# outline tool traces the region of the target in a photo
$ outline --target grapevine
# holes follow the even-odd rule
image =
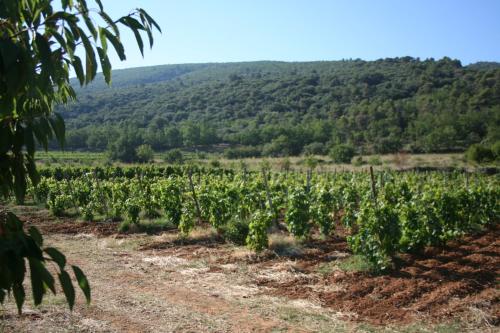
[[[250,249],[260,251],[268,247],[268,234],[283,222],[292,236],[302,240],[317,236],[330,237],[335,234],[335,221],[340,219],[349,236],[348,243],[353,252],[366,256],[378,271],[392,267],[392,258],[399,253],[422,251],[427,246],[441,246],[468,233],[483,229],[500,221],[500,182],[497,176],[476,175],[473,182],[465,182],[461,174],[383,172],[372,178],[365,173],[341,173],[307,176],[309,186],[304,185],[304,175],[299,173],[262,173],[245,170],[240,173],[231,170],[175,167],[108,167],[97,168],[50,168],[41,170],[42,180],[35,186],[31,185],[29,192],[35,202],[45,204],[54,215],[63,215],[74,207],[82,219],[89,221],[102,219],[125,220],[126,223],[139,224],[142,218],[165,218],[186,237],[199,222],[208,222],[220,235],[240,244],[245,242]]]

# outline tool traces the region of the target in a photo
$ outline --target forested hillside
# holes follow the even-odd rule
[[[408,57],[370,61],[354,60],[300,63],[270,62],[170,65],[113,71],[113,87],[107,88],[102,81],[77,91],[79,101],[60,110],[67,122],[67,149],[105,150],[110,143],[122,142],[130,145],[149,144],[157,151],[180,147],[205,146],[224,142],[238,148],[237,154],[260,155],[279,155],[326,152],[331,146],[341,143],[351,144],[361,153],[384,153],[405,150],[416,152],[437,152],[463,150],[473,143],[498,141],[500,134],[500,68],[498,63],[478,63],[463,67],[459,61],[447,58],[423,61]]]

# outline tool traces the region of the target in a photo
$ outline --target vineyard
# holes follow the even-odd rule
[[[87,221],[120,221],[119,230],[125,232],[145,219],[164,219],[185,238],[198,225],[210,224],[226,241],[246,246],[258,253],[268,247],[270,232],[283,231],[300,240],[331,237],[340,229],[347,233],[347,242],[352,252],[364,256],[378,272],[392,267],[394,257],[400,253],[417,253],[428,246],[443,246],[449,241],[498,223],[500,212],[500,177],[479,174],[430,172],[425,173],[388,171],[366,172],[319,173],[311,170],[306,173],[272,172],[264,166],[260,172],[180,167],[114,167],[82,168],[62,167],[41,169],[41,182],[28,188],[28,197],[48,208],[53,215],[60,216],[71,213]]]

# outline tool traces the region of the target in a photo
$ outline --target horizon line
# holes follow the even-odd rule
[[[372,62],[390,59],[399,59],[408,57],[418,61],[427,61],[431,60],[438,61],[447,58],[451,59],[453,61],[458,60],[464,68],[465,67],[473,64],[482,63],[495,63],[500,64],[500,60],[480,60],[468,63],[464,63],[461,59],[444,56],[440,58],[429,57],[425,58],[409,56],[386,57],[374,59],[352,58],[347,58],[323,60],[274,60],[270,59],[252,60],[228,61],[222,61],[178,62],[174,63],[152,64],[141,66],[135,66],[119,68],[112,68],[112,70],[122,70],[162,66],[185,65],[221,64],[231,64],[268,62],[287,63],[307,63],[330,62],[355,61]]]

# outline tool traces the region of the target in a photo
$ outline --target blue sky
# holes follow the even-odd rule
[[[251,61],[258,60],[306,61],[357,58],[369,60],[388,57],[409,56],[424,58],[439,58],[447,56],[461,60],[463,64],[479,61],[500,61],[500,0],[295,0],[107,0],[102,1],[113,18],[126,14],[133,8],[141,7],[147,10],[162,27],[163,35],[156,34],[154,49],[147,51],[142,59],[131,34],[123,34],[128,60],[120,63],[114,55],[112,59],[113,68],[121,68],[176,63]]]

